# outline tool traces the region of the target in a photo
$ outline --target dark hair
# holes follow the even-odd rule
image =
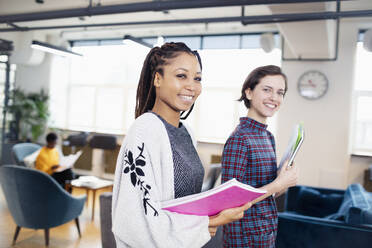
[[[152,109],[155,103],[156,96],[154,83],[155,73],[157,72],[161,75],[163,75],[163,66],[168,64],[168,60],[177,57],[180,53],[184,52],[190,54],[195,55],[197,58],[201,68],[202,68],[201,60],[199,55],[197,51],[193,51],[187,46],[181,42],[171,42],[163,44],[161,47],[155,47],[151,49],[146,58],[143,65],[138,85],[137,91],[135,113],[135,118],[148,111]],[[186,116],[186,118],[193,108],[193,105]],[[181,115],[184,113],[182,111]]]
[[[46,136],[46,140],[49,144],[49,142],[53,142],[57,140],[57,135],[53,132],[50,133]]]
[[[276,75],[280,75],[284,78],[285,84],[285,93],[287,90],[287,78],[285,74],[282,71],[280,67],[273,65],[269,65],[265,66],[259,67],[253,70],[247,77],[242,87],[240,100],[239,98],[238,101],[244,101],[245,106],[250,109],[250,100],[247,99],[245,92],[248,88],[252,90],[255,88],[262,78],[269,75],[272,76]]]

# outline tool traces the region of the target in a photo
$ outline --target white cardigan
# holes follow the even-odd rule
[[[113,193],[112,214],[113,231],[118,248],[128,247],[139,248],[164,247],[175,248],[200,248],[211,238],[208,230],[209,219],[205,216],[184,215],[162,210],[160,202],[165,200],[174,199],[174,167],[170,142],[165,126],[159,118],[152,113],[145,113],[135,120],[123,142],[117,161]]]

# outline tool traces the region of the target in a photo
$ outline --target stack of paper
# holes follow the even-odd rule
[[[288,166],[290,166],[295,158],[296,154],[301,146],[304,139],[304,131],[303,124],[301,123],[295,126],[293,130],[292,136],[290,140],[286,150],[280,162],[278,169],[280,169],[288,160]]]
[[[56,170],[56,172],[60,172],[73,167],[73,166],[82,153],[82,151],[79,151],[75,154],[71,154],[67,156],[61,156],[59,160],[60,167]]]
[[[183,197],[163,202],[162,203],[162,209],[183,214],[206,216],[212,216],[217,214],[224,209],[238,207],[250,202],[258,201],[258,198],[264,195],[267,191],[258,189],[240,182],[234,178],[225,183],[218,186],[210,190],[204,192]]]
[[[74,186],[79,187],[88,187],[92,189],[96,188],[100,188],[108,186],[113,185],[113,181],[109,180],[101,179],[95,176],[81,176],[77,179],[72,180],[71,184]]]

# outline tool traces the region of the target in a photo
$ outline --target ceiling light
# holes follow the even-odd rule
[[[270,53],[275,47],[275,39],[273,34],[271,33],[263,33],[265,34],[261,34],[260,39],[260,43],[261,47],[266,53]]]
[[[42,51],[47,52],[65,57],[78,56],[83,56],[82,54],[76,53],[72,51],[65,48],[56,46],[46,43],[34,40],[33,39],[31,46],[32,48],[37,49]]]
[[[149,48],[152,48],[152,45],[142,40],[143,39],[136,38],[130,35],[125,35],[123,38],[123,43],[125,44],[129,42],[130,44],[130,42],[134,42],[138,44],[142,45]]]
[[[154,46],[159,46],[160,47],[164,44],[165,40],[163,36],[158,36],[157,39],[156,45]]]
[[[363,43],[363,45],[364,49],[370,52],[372,52],[372,29],[367,30],[364,34]]]

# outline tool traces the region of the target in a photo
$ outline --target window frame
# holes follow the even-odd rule
[[[76,127],[71,126],[70,114],[66,113],[64,124],[64,126],[59,128],[67,130],[79,131],[100,132],[110,133],[118,135],[125,135],[129,128],[127,114],[128,111],[133,111],[133,121],[134,119],[134,110],[129,110],[130,104],[127,100],[123,100],[124,113],[117,113],[123,115],[122,129],[116,130],[101,128],[96,125],[96,116],[97,108],[93,112],[93,127]],[[95,88],[94,100],[96,103],[97,97],[97,93],[100,87],[109,88],[117,88],[124,92],[123,98],[128,99],[129,92],[136,92],[137,84],[131,82],[120,84],[112,84],[114,85],[107,84],[99,85],[92,83],[77,83],[72,82],[71,73],[67,87],[67,111],[69,112],[70,108],[73,107],[71,101],[71,90],[75,87],[87,86]],[[200,101],[197,101],[193,112],[189,118],[194,120],[189,124],[194,131],[197,142],[224,144],[228,137],[221,137],[217,135],[216,137],[204,137],[201,133],[200,129],[201,121],[200,117],[201,111]],[[243,43],[243,39],[252,36],[252,38],[255,42],[252,46],[257,45],[257,40],[261,33],[245,33],[241,34],[236,34],[232,35],[228,34],[220,35],[221,34],[211,35],[207,35],[177,36],[163,37],[169,40],[170,38],[179,37],[189,37],[191,38],[200,37],[200,47],[201,51],[210,50],[215,50],[215,48],[203,49],[203,40],[210,36],[215,38],[216,37],[233,36],[239,38],[239,46],[234,45],[231,49],[247,49],[247,50],[260,48],[258,47],[247,47],[248,43]],[[219,91],[224,92],[229,91],[234,97],[233,101],[240,97],[240,92],[243,81],[241,81],[238,87],[236,84],[229,87],[225,86],[208,84],[208,85],[203,86],[203,91]],[[77,41],[70,43],[74,46],[78,47],[93,46],[116,45],[120,44],[118,39],[113,39],[115,40]],[[237,100],[232,110],[231,108],[233,119],[231,122],[231,133],[239,122],[239,117],[241,117],[241,108]],[[277,36],[277,33],[273,33]],[[279,56],[279,62],[281,57]]]
[[[351,154],[354,155],[365,155],[372,156],[372,147],[368,149],[369,148],[364,148],[363,146],[359,146],[356,144],[357,134],[357,129],[356,131],[358,124],[357,116],[358,108],[358,99],[361,97],[371,97],[372,99],[372,90],[354,90],[353,95],[352,117],[352,121],[351,128],[352,126],[351,139]],[[371,126],[372,124],[372,119],[371,121]]]

